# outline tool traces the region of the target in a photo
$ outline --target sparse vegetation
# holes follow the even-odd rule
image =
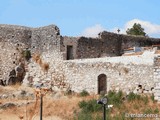
[[[129,101],[140,100],[141,98],[141,96],[137,94],[135,94],[132,92],[131,91],[127,97],[128,102]]]
[[[40,66],[44,72],[48,72],[49,68],[49,63],[43,62],[40,56],[40,54],[34,54],[33,57],[32,57],[35,62],[40,65]]]
[[[128,95],[127,96],[121,91],[117,92],[113,91],[109,91],[107,96],[109,104],[113,105],[113,108],[107,109],[106,115],[108,120],[125,120],[125,113],[139,113],[144,114],[142,113],[149,114],[158,114],[159,112],[159,110],[156,105],[157,103],[152,100],[151,96],[149,97],[145,95],[139,95],[135,94],[132,92]],[[99,109],[93,109],[95,108],[93,104],[96,104],[96,100],[94,99],[90,99],[92,100],[86,101],[82,100],[84,101],[79,102],[79,106],[81,109],[81,110],[78,114],[78,118],[74,120],[83,120],[87,119],[92,120],[102,120],[102,108],[101,104],[98,108]],[[130,119],[132,120],[134,118],[127,118],[130,120]],[[95,102],[90,102],[93,100]]]
[[[50,118],[45,120],[47,120],[51,119],[51,116],[58,116],[58,118],[66,119],[71,120],[102,120],[103,116],[103,112],[102,105],[97,104],[97,100],[98,100],[100,96],[91,95],[83,97],[78,96],[72,94],[68,96],[62,96],[59,98],[53,99],[53,93],[50,97],[51,92],[44,97],[43,112],[43,117],[47,117]],[[125,113],[129,113],[154,114],[159,114],[159,112],[160,106],[154,101],[153,101],[151,96],[139,95],[137,95],[131,92],[127,97],[122,91],[117,92],[113,91],[109,91],[107,96],[108,98],[108,104],[112,104],[114,106],[111,108],[107,109],[106,115],[107,119],[108,120],[125,120]],[[6,112],[12,115],[17,115],[17,118],[12,120],[23,119],[21,118],[26,119],[25,110],[27,109],[27,119],[31,118],[34,119],[39,119],[39,109],[40,102],[38,98],[39,94],[38,90],[35,94],[37,97],[34,98],[34,100],[30,98],[26,101],[31,103],[26,105],[28,106],[22,106],[10,108],[0,112],[0,117],[1,119],[1,115],[7,115],[5,114]],[[7,100],[9,99],[0,99],[0,103],[2,104],[9,101]],[[11,100],[17,102],[22,102],[23,100],[24,99],[18,100],[15,97]],[[12,87],[12,90],[10,90],[10,93],[14,89],[18,90],[17,89]],[[132,118],[127,118],[128,120],[132,120]],[[5,87],[5,89],[8,89],[8,87]],[[1,91],[5,91],[6,93],[6,90],[1,90]]]
[[[42,67],[45,72],[48,72],[49,68],[49,64],[47,63],[43,63],[41,67]]]
[[[31,53],[30,50],[26,49],[27,50],[23,50],[22,53],[23,57],[28,61],[31,57]]]
[[[85,90],[83,90],[80,94],[81,97],[84,97],[89,95],[89,93]]]

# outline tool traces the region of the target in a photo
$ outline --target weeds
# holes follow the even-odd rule
[[[140,100],[141,98],[141,96],[137,94],[135,94],[132,92],[131,91],[127,97],[128,102],[129,101]]]
[[[97,100],[93,99],[92,100],[86,101],[82,100],[84,101],[79,102],[79,106],[82,110],[82,111],[87,113],[89,112],[93,113],[91,112],[97,112],[101,110],[102,110],[102,106],[98,104],[97,105]]]
[[[48,72],[49,68],[49,64],[47,63],[43,63],[41,67],[42,67],[45,72]]]
[[[89,96],[89,93],[85,90],[83,90],[80,94],[81,97]]]
[[[40,54],[34,54],[33,57],[32,57],[35,62],[40,65],[40,66],[44,72],[48,72],[49,68],[49,64],[45,62],[43,62],[40,56]]]
[[[121,103],[122,103],[122,99],[123,95],[122,91],[120,91],[117,93],[114,91],[109,91],[108,96],[107,94],[109,104],[113,104],[114,106],[119,108]]]
[[[26,49],[27,50],[23,50],[22,53],[23,57],[28,61],[31,57],[31,53],[30,50]]]

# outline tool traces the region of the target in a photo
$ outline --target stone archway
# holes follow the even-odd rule
[[[100,74],[98,77],[98,94],[103,93],[101,92],[106,93],[107,91],[107,79],[106,81],[107,77],[105,74]]]

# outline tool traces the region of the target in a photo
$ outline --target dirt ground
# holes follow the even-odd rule
[[[55,93],[48,91],[43,98],[43,120],[72,120],[75,114],[79,109],[78,105],[79,101],[83,100],[84,99],[90,99],[96,96],[91,96],[83,98],[84,97],[80,97],[77,95],[65,95],[65,94],[61,92]],[[31,99],[29,98],[20,98],[20,99],[16,97],[12,98],[8,97],[9,98],[0,98],[0,116],[0,120],[38,120],[41,118],[39,117],[40,111],[40,99],[38,96],[37,98],[35,97]],[[13,86],[11,87],[3,87],[5,88],[0,87],[0,97],[5,93],[6,94],[14,94],[23,89],[24,89],[24,88],[18,86],[14,87]],[[1,106],[7,104],[5,103],[10,103],[17,104],[14,106],[10,106],[5,108],[1,108]],[[33,90],[33,94],[36,94],[34,90],[33,89],[27,88],[26,87],[25,90],[32,92],[32,90]],[[23,117],[23,119],[20,119],[20,117]]]
[[[21,119],[17,116],[19,115],[11,114],[9,115],[5,113],[1,113],[3,114],[0,114],[0,120],[19,120]],[[63,119],[59,117],[52,115],[54,116],[43,117],[44,120],[63,120]],[[41,117],[37,116],[32,119],[33,120],[39,120],[40,118]],[[25,118],[22,120],[27,120]]]

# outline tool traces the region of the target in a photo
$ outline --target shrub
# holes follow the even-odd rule
[[[79,106],[80,108],[84,108],[87,104],[87,102],[83,100],[84,101],[79,102]]]
[[[136,94],[132,92],[131,91],[127,97],[128,101],[140,100],[141,98],[141,96]]]
[[[122,99],[123,95],[122,91],[120,91],[117,93],[114,91],[109,91],[108,96],[107,94],[109,104],[113,104],[114,106],[119,107],[122,102]]]
[[[80,94],[81,97],[84,97],[89,95],[89,93],[85,90],[83,90]]]
[[[27,50],[22,51],[22,54],[24,58],[28,61],[31,57],[31,53],[30,50],[26,49]]]
[[[159,113],[159,109],[157,107],[154,111],[154,115],[155,114]]]
[[[152,114],[153,112],[154,111],[150,108],[148,108],[144,110],[144,114]]]
[[[79,106],[82,110],[82,111],[87,113],[90,112],[98,112],[99,111],[103,109],[101,109],[102,107],[102,106],[98,104],[97,105],[97,100],[93,99],[88,101],[83,101],[79,102]]]

